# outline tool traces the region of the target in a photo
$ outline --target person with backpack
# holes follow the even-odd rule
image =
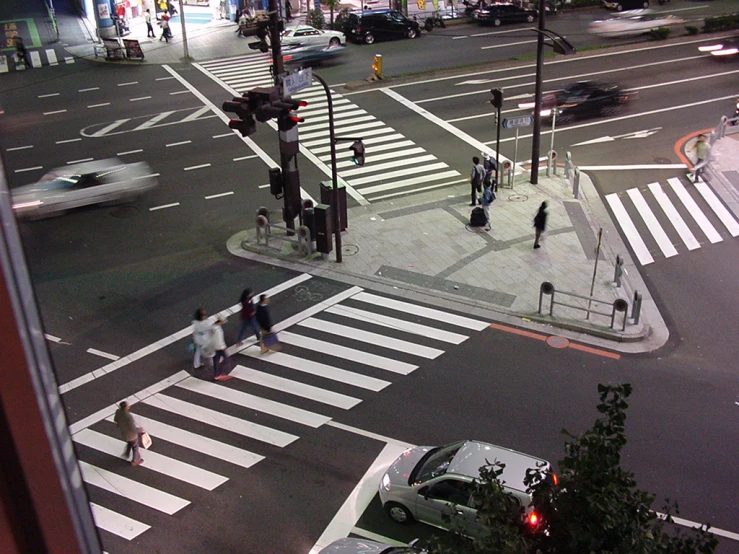
[[[495,160],[491,155],[484,151],[483,156],[484,158],[483,167],[485,171],[485,175],[483,185],[489,185],[493,187],[493,191],[497,190],[497,181],[496,177],[497,167]]]
[[[493,191],[492,183],[485,183],[483,193],[480,199],[480,203],[482,206],[483,211],[485,215],[486,223],[485,231],[489,231],[491,229],[490,206],[496,197]]]
[[[478,195],[482,190],[482,184],[484,180],[485,170],[478,157],[474,156],[472,159],[473,165],[470,176],[471,192],[471,206],[476,206],[478,199]]]

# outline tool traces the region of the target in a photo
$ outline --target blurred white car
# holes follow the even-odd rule
[[[622,12],[616,17],[605,20],[598,20],[591,23],[588,27],[588,32],[594,34],[606,37],[619,37],[634,36],[647,33],[654,29],[676,25],[684,23],[684,19],[671,15],[664,15],[652,13],[650,10],[635,10]]]
[[[282,33],[281,42],[284,45],[291,45],[332,47],[346,45],[346,38],[343,32],[330,30],[320,30],[308,25],[301,25],[294,28],[287,29]]]
[[[148,164],[144,162],[126,164],[115,158],[74,164],[52,170],[37,183],[16,188],[11,191],[14,212],[21,218],[38,218],[63,213],[74,208],[102,203],[116,203],[134,200],[158,185],[157,178]]]
[[[333,542],[318,553],[321,554],[426,554],[427,551],[415,546],[417,539],[413,541],[407,546],[394,546],[374,541],[364,539],[346,538],[342,538]]]
[[[726,38],[716,43],[702,46],[698,48],[700,52],[709,53],[713,56],[720,59],[727,59],[739,55],[739,36],[732,38]]]

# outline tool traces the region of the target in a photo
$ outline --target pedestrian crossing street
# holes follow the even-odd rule
[[[52,48],[47,49],[28,50],[29,57],[31,62],[32,68],[39,68],[44,65],[52,66],[56,66],[60,64],[71,64],[75,63],[74,57],[65,53],[59,55],[56,50]],[[22,71],[27,69],[24,64],[20,64],[16,62],[15,51],[10,53],[0,54],[0,73],[5,73],[13,71]]]
[[[655,262],[655,256],[667,258],[739,236],[739,223],[705,182],[693,183],[677,178],[669,178],[665,185],[658,182],[648,184],[646,188],[632,188],[622,192],[609,194],[605,197],[617,222],[641,265],[647,265]]]
[[[336,137],[363,137],[366,150],[366,164],[359,168],[350,161],[351,152],[348,148],[350,143],[342,142],[337,143],[338,175],[355,194],[370,202],[415,192],[427,191],[464,182],[460,173],[388,125],[362,109],[345,97],[332,91]],[[273,85],[268,55],[255,54],[201,63],[200,67],[238,95],[255,87],[268,87]],[[324,89],[319,84],[301,91],[295,96],[308,102],[308,106],[300,109],[298,114],[306,120],[298,126],[301,144],[328,166],[331,162],[327,103]]]
[[[237,364],[230,381],[217,383],[210,380],[211,371],[182,372],[133,396],[140,400],[131,406],[136,420],[153,438],[152,450],[141,450],[144,463],[135,469],[121,458],[125,446],[113,421],[112,409],[92,422],[70,426],[77,449],[83,479],[87,483],[96,524],[101,529],[129,541],[147,531],[161,515],[171,516],[197,501],[197,491],[211,491],[228,485],[230,472],[242,473],[300,439],[301,434],[320,428],[417,369],[427,360],[434,360],[488,326],[486,322],[409,302],[378,295],[354,286],[276,325],[283,350],[262,355],[256,344],[233,354]]]

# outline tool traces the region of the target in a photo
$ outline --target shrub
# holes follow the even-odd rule
[[[670,34],[671,30],[666,27],[659,28],[650,30],[650,36],[652,40],[664,40],[668,38]]]
[[[323,29],[326,25],[325,17],[324,16],[323,11],[319,9],[320,10],[309,10],[307,14],[306,20],[306,24],[314,27],[317,29]]]
[[[703,31],[708,32],[727,31],[725,30],[739,29],[739,14],[726,15],[706,18],[704,21],[704,26]]]
[[[699,32],[699,28],[695,26],[689,25],[691,26],[686,26],[685,29],[689,36],[690,35],[697,35]]]

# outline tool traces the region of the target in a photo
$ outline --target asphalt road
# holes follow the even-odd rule
[[[144,466],[140,472],[89,446],[78,444],[80,459],[102,470],[95,473],[124,491],[131,483],[110,481],[118,474],[191,502],[170,515],[95,485],[89,487],[93,502],[152,527],[129,541],[105,530],[102,534],[108,552],[308,551],[385,444],[368,432],[413,444],[435,444],[470,436],[526,451],[554,462],[562,455],[561,427],[577,432],[593,423],[598,382],[630,381],[635,386],[625,464],[635,470],[639,484],[658,496],[679,499],[682,517],[739,532],[735,491],[736,446],[728,438],[734,435],[736,377],[733,372],[736,301],[729,284],[736,273],[735,242],[725,241],[646,266],[644,273],[672,323],[673,341],[659,353],[615,360],[570,349],[555,350],[538,341],[493,329],[471,331],[434,320],[433,327],[469,337],[458,345],[378,326],[376,321],[348,321],[346,315],[323,312],[315,316],[322,323],[294,333],[419,367],[404,375],[362,365],[365,376],[393,383],[379,390],[308,374],[298,379],[283,365],[276,369],[265,359],[242,357],[250,368],[361,400],[353,409],[318,403],[295,394],[288,385],[233,379],[227,388],[282,405],[239,404],[182,386],[164,386],[165,405],[187,407],[176,414],[160,405],[138,404],[135,412],[148,418],[266,457],[248,469],[156,435],[158,453],[229,479],[211,491]],[[229,93],[203,71],[190,67],[112,67],[80,63],[11,77],[3,85],[2,151],[11,187],[35,180],[46,170],[80,159],[117,156],[126,161],[147,160],[160,175],[161,187],[135,205],[88,209],[20,227],[43,316],[60,383],[68,383],[112,361],[99,353],[124,358],[187,328],[194,308],[203,305],[211,314],[235,304],[244,286],[263,291],[300,276],[293,272],[231,258],[223,245],[234,232],[251,226],[257,206],[279,207],[264,186],[269,157],[277,159],[275,135],[263,125],[255,136],[256,148],[244,143],[206,110],[193,88],[218,106]],[[575,123],[556,130],[557,145],[568,145],[661,128],[651,136],[571,147],[578,165],[599,165],[607,158],[630,164],[677,163],[672,147],[686,133],[712,126],[737,94],[734,64],[709,64],[696,53],[696,38],[679,45],[627,46],[622,53],[553,60],[545,69],[546,89],[585,76],[619,80],[627,88],[639,88],[640,98],[618,117]],[[506,88],[505,113],[518,114],[513,97],[533,93],[531,61],[438,80],[389,88],[484,143],[493,138],[487,91],[494,85]],[[190,367],[181,340],[170,342],[63,396],[71,423],[76,422],[124,396],[134,394]],[[393,125],[396,131],[465,176],[473,148],[386,93],[377,91],[344,96],[357,108]],[[274,295],[274,319],[281,322],[349,289],[345,284],[316,278]],[[284,432],[300,438],[283,446],[239,434],[230,419],[223,430],[192,419],[205,408],[266,426],[271,441],[285,440]],[[685,174],[677,170],[647,170],[616,177],[594,172],[601,194],[608,194]],[[326,346],[314,351],[304,343],[287,343],[283,354],[355,372],[358,365]],[[418,526],[401,530],[379,514],[375,501],[358,526],[384,536],[407,540],[430,532]],[[341,305],[429,325],[413,301],[402,314],[349,299]],[[354,429],[307,425],[284,405],[323,415]],[[324,174],[308,161],[301,161],[301,175],[312,195]],[[115,428],[103,419],[82,427],[115,438]],[[439,35],[386,44],[382,48],[410,48]],[[344,334],[327,333],[325,321],[350,326]],[[442,54],[446,64],[459,64],[459,54],[451,47]],[[406,72],[432,63],[411,55]],[[384,336],[359,345],[358,330]],[[435,358],[424,358],[416,346],[444,351]],[[391,348],[388,338],[405,339],[415,347]],[[505,135],[501,151],[512,157],[513,138]],[[226,329],[229,342],[235,338],[237,324],[234,317]],[[140,499],[156,496],[148,490],[132,493]],[[522,136],[519,158],[531,147]],[[694,5],[674,2],[672,8]]]

